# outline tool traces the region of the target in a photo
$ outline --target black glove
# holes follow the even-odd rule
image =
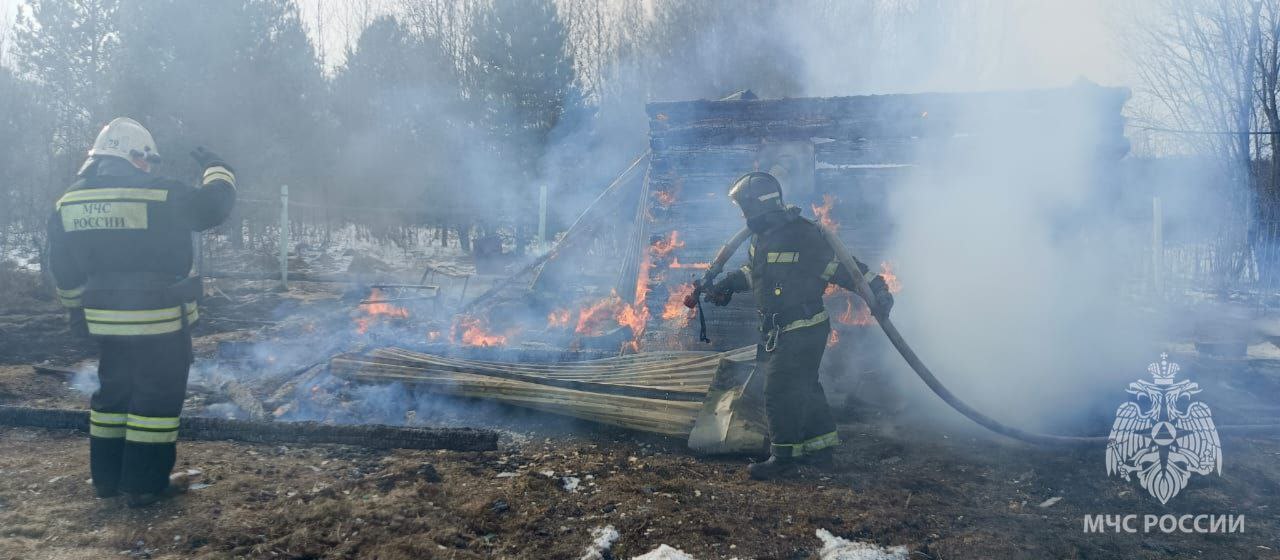
[[[869,302],[872,314],[877,318],[884,318],[888,316],[894,304],[894,299],[883,276],[877,275],[870,283],[871,292],[875,297],[875,302]]]
[[[88,328],[83,308],[74,308],[69,310],[68,322],[71,334],[77,338],[82,339],[87,339],[91,338]]]
[[[229,168],[225,161],[219,155],[200,146],[189,153],[203,169],[214,165],[218,165]]]
[[[717,306],[725,306],[729,304],[732,298],[733,293],[731,289],[722,282],[714,283],[707,291],[704,297],[705,301],[712,303]]]

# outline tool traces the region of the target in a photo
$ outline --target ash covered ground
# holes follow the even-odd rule
[[[1105,476],[1104,449],[1043,449],[1001,439],[965,422],[938,423],[897,406],[890,409],[851,402],[836,409],[843,441],[834,470],[805,469],[797,479],[774,483],[749,482],[745,476],[746,457],[706,458],[692,455],[681,440],[636,433],[477,401],[415,395],[411,390],[356,387],[333,382],[310,385],[303,393],[325,400],[328,421],[363,421],[491,428],[502,434],[497,452],[381,451],[334,445],[303,446],[181,441],[178,468],[200,470],[195,490],[152,509],[129,510],[118,500],[95,500],[88,478],[86,437],[71,432],[0,427],[0,558],[263,558],[580,558],[593,552],[602,558],[633,558],[667,545],[695,558],[835,558],[838,549],[856,558],[1265,558],[1280,555],[1274,497],[1280,493],[1280,444],[1272,440],[1225,436],[1223,475],[1198,477],[1166,508],[1135,484]],[[298,372],[336,352],[378,343],[379,330],[410,328],[398,318],[380,318],[364,338],[349,336],[359,317],[340,285],[296,283],[288,293],[272,292],[270,283],[219,280],[196,333],[197,357],[187,414],[245,417],[248,413],[225,390],[232,379],[265,403],[267,417],[298,418],[305,405],[281,409],[271,395]],[[4,308],[5,350],[0,368],[0,404],[84,408],[92,376],[39,373],[28,364],[48,361],[90,372],[92,349],[64,334],[57,304],[33,298]],[[1084,534],[1085,514],[1244,514],[1247,532],[1227,535]],[[1186,365],[1208,389],[1273,390],[1280,379],[1280,362],[1261,358],[1238,361],[1199,359]],[[246,360],[227,355],[232,342],[271,342],[279,353]],[[346,347],[315,342],[345,340]]]

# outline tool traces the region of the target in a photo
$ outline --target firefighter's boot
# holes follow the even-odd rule
[[[796,466],[794,459],[781,457],[774,455],[765,461],[760,463],[753,463],[748,466],[748,473],[750,478],[756,480],[768,480],[787,476],[794,473]]]
[[[833,448],[828,447],[823,449],[806,454],[803,458],[804,463],[820,470],[829,470],[835,468],[835,462]]]
[[[191,476],[185,473],[176,473],[170,476],[168,485],[163,491],[152,493],[128,494],[127,501],[128,506],[132,508],[137,508],[149,506],[160,501],[178,496],[187,492],[191,483]]]

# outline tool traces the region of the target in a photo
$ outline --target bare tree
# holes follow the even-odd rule
[[[1221,168],[1227,203],[1221,221],[1212,269],[1220,282],[1239,275],[1250,255],[1248,237],[1256,217],[1254,204],[1258,191],[1252,162],[1262,149],[1251,132],[1260,121],[1258,107],[1275,106],[1274,85],[1275,52],[1266,55],[1264,45],[1274,42],[1263,35],[1264,19],[1275,17],[1277,0],[1157,0],[1132,14],[1135,32],[1129,45],[1141,83],[1139,93],[1144,100],[1136,105],[1133,116],[1139,125],[1179,129],[1178,143],[1192,153],[1211,155]],[[1272,92],[1259,104],[1259,93],[1269,88]]]
[[[8,49],[9,45],[10,25],[10,14],[6,8],[0,11],[0,67],[5,67],[9,66],[9,54]]]
[[[465,71],[466,55],[470,47],[467,34],[470,24],[470,18],[479,2],[470,0],[461,1],[445,0],[399,0],[397,10],[407,29],[421,40],[437,45],[453,61],[458,72]]]
[[[1270,221],[1280,217],[1280,166],[1276,165],[1275,156],[1276,150],[1280,145],[1280,73],[1280,2],[1270,1],[1256,3],[1257,16],[1254,22],[1254,50],[1256,54],[1258,78],[1256,90],[1257,98],[1269,132],[1266,137],[1267,143],[1266,150],[1270,157],[1265,181],[1261,181],[1259,197],[1260,214]],[[1262,150],[1259,144],[1254,151]]]
[[[1252,123],[1255,74],[1252,59],[1257,41],[1250,41],[1251,29],[1257,29],[1256,10],[1248,0],[1156,0],[1149,8],[1132,14],[1137,20],[1129,45],[1141,83],[1139,92],[1150,102],[1138,105],[1134,115],[1141,123],[1154,126],[1163,125],[1186,131],[1247,131]],[[1249,161],[1250,149],[1238,137],[1228,134],[1187,134],[1183,140],[1193,152],[1215,154],[1233,167],[1232,175],[1243,175],[1240,163]]]

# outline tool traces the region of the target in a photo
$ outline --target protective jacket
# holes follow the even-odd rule
[[[235,201],[235,178],[229,166],[218,162],[205,168],[199,188],[175,180],[151,176],[118,157],[103,157],[86,167],[79,178],[57,202],[48,229],[51,268],[62,304],[75,314],[82,308],[90,335],[110,337],[159,335],[181,331],[198,319],[196,300],[200,293],[199,279],[189,277],[193,258],[190,232],[212,228],[226,219]]]
[[[800,215],[798,208],[792,207],[786,211],[767,214],[761,222],[751,224],[753,233],[748,251],[748,264],[729,274],[718,284],[720,289],[735,292],[752,291],[762,320],[762,330],[766,335],[775,329],[784,332],[819,324],[828,319],[823,302],[823,294],[828,284],[833,283],[850,290],[854,290],[854,280],[849,271],[839,265],[833,248],[827,243],[818,224]],[[875,276],[864,263],[857,262],[861,272],[870,282]]]

